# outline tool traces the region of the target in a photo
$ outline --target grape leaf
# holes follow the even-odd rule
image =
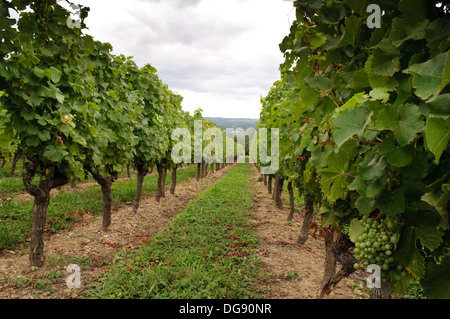
[[[372,53],[367,59],[366,64],[365,62],[364,70],[367,75],[368,80],[373,91],[376,88],[380,88],[379,92],[383,91],[386,92],[392,90],[399,85],[395,77],[381,75],[376,73],[373,69],[374,57]]]
[[[428,19],[416,21],[418,22],[412,25],[408,19],[399,18],[395,18],[392,22],[392,30],[390,33],[390,37],[394,46],[399,47],[403,43],[408,40],[412,39],[413,40],[418,40],[423,39],[426,35],[425,31],[429,23]]]
[[[46,159],[54,162],[58,162],[64,159],[64,157],[68,155],[68,152],[62,149],[64,148],[57,146],[56,147],[52,145],[47,145],[44,150],[43,155]]]
[[[360,165],[360,176],[364,179],[368,181],[374,180],[374,179],[382,177],[385,173],[386,166],[386,161],[383,156],[378,155],[373,153],[366,155],[364,159]]]
[[[326,164],[325,159],[328,154],[332,151],[330,144],[322,149],[321,147],[316,148],[312,154],[310,160],[313,165],[318,169],[324,168]]]
[[[329,200],[332,202],[336,201],[339,198],[343,198],[347,194],[349,182],[348,181],[349,177],[346,175],[346,171],[349,165],[349,161],[352,155],[351,150],[341,148],[338,153],[332,152],[326,157],[326,161],[327,167],[319,171],[321,178],[320,182],[327,198]]]
[[[393,133],[400,146],[403,146],[411,142],[424,128],[424,122],[422,119],[418,106],[411,104],[405,104],[398,107],[395,107],[388,105],[379,112],[375,120],[377,128],[381,130],[391,130]]]
[[[361,30],[361,23],[362,19],[353,15],[352,16],[346,19],[345,22],[345,29],[343,35],[338,44],[336,47],[337,48],[349,45],[354,46],[357,38],[358,37]]]
[[[450,94],[441,94],[436,97],[433,101],[428,101],[427,105],[429,109],[429,116],[432,117],[437,117],[441,118],[446,119],[450,117]]]
[[[450,118],[445,119],[433,117],[430,117],[427,121],[425,129],[425,136],[428,149],[434,154],[435,158],[435,163],[438,164],[441,156],[444,151],[447,147],[450,139]]]
[[[41,130],[43,131],[38,131],[37,133],[41,141],[46,142],[44,141],[49,141],[51,138],[50,131],[46,130]]]
[[[450,139],[450,117],[446,119],[438,118],[434,117],[430,117],[427,121],[426,125],[425,132],[426,143],[429,150],[434,154],[435,158],[435,163],[438,164],[440,160],[442,154],[447,147]]]
[[[347,1],[350,8],[361,15],[367,14],[366,13],[366,11],[369,4],[373,3],[373,1],[367,0],[349,0]]]
[[[420,253],[419,249],[415,248],[413,251],[409,264],[407,265],[407,269],[415,276],[420,278],[424,276],[425,274],[425,262],[424,258]]]
[[[51,71],[51,74],[49,78],[53,81],[53,83],[57,84],[60,80],[62,75],[62,73],[61,71],[54,67],[49,67],[51,68],[47,69]]]
[[[312,49],[320,47],[322,45],[327,42],[327,38],[324,33],[319,32],[315,32],[310,42]]]
[[[365,69],[361,69],[354,72],[353,72],[351,88],[355,89],[356,90],[363,88],[370,87],[370,83],[369,83],[367,74],[365,71]]]
[[[5,77],[7,81],[8,79],[9,81],[9,78],[14,74],[3,65],[0,65],[0,76]]]
[[[450,200],[450,184],[442,184],[442,193],[434,193],[432,192],[426,193],[420,198],[424,201],[436,209],[440,215],[445,224],[449,224],[449,213],[446,208]]]
[[[390,99],[389,89],[384,87],[383,88],[379,87],[377,87],[370,91],[369,94],[371,96],[372,100],[381,100],[386,101]]]
[[[325,77],[319,76],[312,76],[304,78],[305,83],[306,83],[312,88],[322,91],[327,91],[331,90],[332,84],[333,84],[331,80]]]
[[[367,198],[373,198],[378,195],[381,189],[387,185],[387,182],[382,178],[378,178],[370,180],[366,180],[364,179],[359,175],[350,183],[349,187],[348,185],[349,190],[354,190],[356,191],[363,196]]]
[[[376,47],[373,54],[373,58],[371,66],[374,73],[385,76],[392,76],[395,72],[399,71],[400,65],[399,54],[398,49],[394,47],[389,39],[383,39]]]
[[[439,246],[443,241],[442,237],[444,233],[441,229],[438,229],[441,219],[440,215],[428,204],[422,201],[420,201],[408,207],[405,212],[405,217],[406,221],[410,224],[414,231],[415,240],[416,239],[420,240],[421,244],[426,247],[432,251],[439,247]]]
[[[393,166],[398,167],[403,167],[409,165],[412,161],[413,156],[413,152],[412,147],[408,145],[401,147],[396,146],[393,138],[386,138],[380,146],[380,153],[387,158],[388,162]]]
[[[413,85],[416,89],[415,94],[424,100],[437,96],[442,88],[441,86],[443,81],[446,82],[442,76],[443,74],[444,66],[446,63],[448,53],[443,53],[425,62],[421,63],[417,63],[412,65],[407,69],[402,72],[411,74],[413,77]]]
[[[447,52],[447,57],[442,74],[441,89],[442,91],[449,83],[450,85],[450,56]]]
[[[348,231],[348,233],[350,238],[353,243],[357,242],[358,237],[365,232],[365,230],[363,226],[361,224],[358,219],[355,218],[350,221],[349,233]]]
[[[429,298],[436,299],[450,299],[450,272],[448,271],[450,268],[450,257],[446,255],[439,264],[432,262],[427,262],[426,267],[426,272],[424,277],[420,282],[423,288],[425,293]]]
[[[42,69],[36,66],[36,67],[33,68],[33,73],[40,79],[42,79],[45,75],[45,70]]]
[[[40,97],[35,93],[32,93],[28,99],[27,98],[27,103],[32,106],[36,107],[40,105],[44,100],[44,98]]]
[[[426,0],[400,0],[398,5],[398,9],[411,21],[415,21],[421,19],[423,19],[426,12]]]
[[[383,192],[381,196],[377,200],[377,206],[384,215],[388,216],[394,216],[403,213],[405,209],[405,198],[403,190],[399,188],[393,191],[387,191]]]
[[[355,206],[361,214],[366,215],[370,214],[375,208],[376,207],[375,202],[373,199],[370,199],[364,196],[360,196],[357,200],[356,199]]]
[[[401,233],[397,248],[394,253],[394,257],[411,272],[411,274],[418,277],[422,277],[425,273],[425,263],[424,259],[421,255],[416,246],[416,240],[413,227],[404,227]]]
[[[36,137],[34,136],[30,136],[25,139],[25,142],[27,146],[35,147],[39,146],[39,144],[40,140]]]
[[[305,108],[306,108],[316,103],[318,98],[320,97],[320,93],[316,90],[312,88],[308,85],[304,85],[301,90],[299,96],[299,101],[301,106]]]
[[[338,128],[333,131],[333,137],[337,145],[340,146],[350,138],[356,135],[361,138],[367,125],[371,117],[372,113],[368,108],[364,107],[357,107],[353,109],[346,109],[340,112],[333,121],[333,124]]]

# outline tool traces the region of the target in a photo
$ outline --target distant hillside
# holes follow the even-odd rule
[[[247,129],[248,128],[255,128],[256,130],[256,125],[259,120],[259,119],[237,118],[231,118],[209,117],[205,117],[205,119],[214,122],[216,126],[223,129],[230,128],[236,129],[237,128]]]

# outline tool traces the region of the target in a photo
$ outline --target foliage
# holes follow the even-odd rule
[[[364,217],[390,219],[401,225],[400,240],[392,256],[406,272],[406,276],[389,278],[393,294],[404,293],[411,278],[419,278],[427,295],[436,298],[449,296],[448,285],[442,289],[443,272],[449,259],[449,221],[450,177],[448,169],[450,162],[449,142],[450,122],[449,96],[450,36],[448,4],[437,1],[371,1],[382,8],[381,28],[370,29],[366,24],[368,1],[338,0],[295,1],[296,17],[289,34],[280,45],[286,61],[280,66],[281,76],[263,100],[259,127],[279,127],[282,135],[280,142],[280,174],[292,179],[299,187],[322,203],[320,214],[337,232],[349,228],[350,220]]]

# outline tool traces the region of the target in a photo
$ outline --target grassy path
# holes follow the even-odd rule
[[[164,299],[219,298],[257,298],[262,296],[262,292],[256,288],[255,281],[259,274],[257,247],[259,243],[258,237],[251,231],[252,224],[247,219],[249,211],[253,206],[249,164],[237,165],[224,177],[205,190],[176,217],[169,226],[155,236],[152,242],[146,246],[136,250],[123,250],[111,267],[98,278],[99,282],[90,289],[88,298],[159,298]]]
[[[135,179],[115,184],[116,210],[113,215],[113,224],[107,233],[101,233],[97,216],[89,214],[82,215],[82,221],[46,237],[47,260],[44,267],[30,271],[26,249],[7,252],[0,256],[0,298],[57,298],[204,299],[241,299],[245,298],[264,299],[316,299],[323,274],[324,252],[323,239],[311,237],[303,247],[295,244],[303,219],[302,209],[296,213],[292,222],[285,222],[289,210],[287,196],[283,196],[285,209],[280,210],[275,205],[255,168],[248,164],[240,164],[228,167],[195,183],[195,167],[185,169],[180,177],[181,182],[176,195],[170,195],[157,204],[151,195],[156,185],[148,176],[147,188],[139,214],[133,214],[126,200],[134,196]],[[351,287],[362,285],[360,275],[350,278],[334,289],[328,298],[362,298]],[[71,290],[65,284],[66,266],[73,263],[80,265],[82,273],[82,289]],[[101,193],[91,189],[89,195],[95,202],[101,202],[98,197]],[[66,193],[65,196],[86,196],[85,191]],[[66,197],[57,198],[55,205],[62,205]],[[79,209],[78,203],[70,202],[71,207]],[[296,207],[301,204],[301,198],[296,198]]]

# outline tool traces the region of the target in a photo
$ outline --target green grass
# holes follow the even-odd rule
[[[133,251],[124,249],[114,258],[114,263],[98,278],[99,282],[86,289],[86,297],[91,298],[136,298],[140,299],[151,298],[158,299],[259,298],[264,293],[254,287],[255,280],[260,275],[258,265],[258,255],[252,251],[259,243],[258,236],[251,231],[251,223],[245,218],[253,205],[249,178],[250,174],[249,164],[242,164],[235,167],[231,172],[204,191],[192,202],[172,221],[171,225],[157,234],[151,243],[144,247]]]
[[[14,195],[18,193],[25,192],[25,189],[23,184],[22,179],[7,179],[0,181],[0,194],[10,195]]]
[[[95,185],[86,190],[79,191],[63,192],[51,197],[47,213],[47,223],[49,232],[55,232],[60,229],[66,228],[72,223],[81,219],[81,212],[89,212],[93,214],[100,214],[102,210],[102,194],[99,186]],[[23,202],[2,198],[0,209],[0,250],[11,249],[18,244],[24,241],[30,235],[31,225],[31,214],[33,206],[33,200]],[[133,200],[136,193],[136,180],[135,178],[124,181],[119,181],[113,184],[112,188],[113,204],[116,205],[122,202]],[[143,196],[153,193],[156,189],[157,175],[155,174],[145,177],[142,193]],[[177,171],[177,183],[183,182],[196,175],[196,166],[191,166]],[[166,182],[168,186],[171,182],[171,172],[168,172]]]
[[[9,162],[5,163],[4,167],[0,169],[0,178],[10,178],[10,174],[12,166],[12,158]],[[21,176],[23,170],[22,159],[20,159],[16,164],[15,176]]]
[[[26,192],[21,176],[22,176],[22,170],[21,166],[16,169],[15,177],[9,177],[9,172],[11,168],[7,166],[9,164],[7,163],[4,168],[0,170],[0,195],[13,196],[17,194]],[[91,175],[87,175],[84,180],[79,182],[90,181],[95,181]],[[119,178],[127,177],[127,172],[125,168],[119,175]],[[130,171],[130,176],[135,179],[136,171],[131,168]],[[34,178],[32,182],[34,184],[39,184],[39,178]],[[19,161],[17,165],[18,167],[21,161]]]

